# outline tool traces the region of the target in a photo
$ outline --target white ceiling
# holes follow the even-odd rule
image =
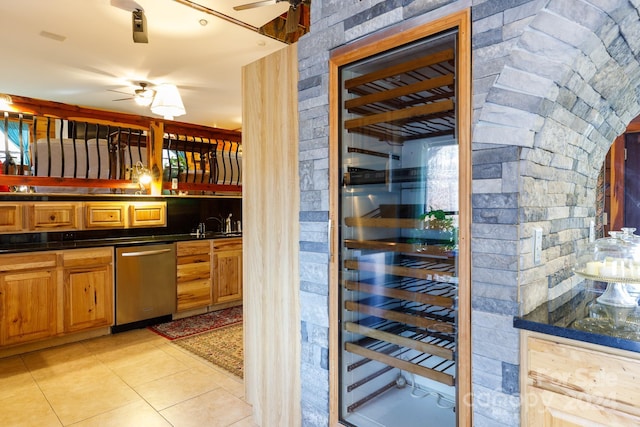
[[[145,81],[151,84],[172,83],[178,87],[187,113],[175,120],[227,129],[239,129],[241,125],[241,67],[283,47],[283,43],[173,0],[136,0],[146,14],[148,44],[133,43],[131,13],[111,5],[109,0],[0,0],[0,39],[4,41],[0,51],[0,93],[4,93],[154,117],[148,107],[138,106],[133,100],[113,101],[128,97],[136,88],[135,82]],[[288,2],[235,12],[232,7],[255,0],[193,0],[198,4],[258,27],[287,11]],[[64,37],[63,41],[41,35],[42,31]],[[202,18],[209,22],[205,27],[198,23]],[[131,0],[118,0],[123,4]]]

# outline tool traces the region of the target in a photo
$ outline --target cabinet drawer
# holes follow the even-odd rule
[[[65,268],[76,267],[87,267],[99,265],[101,266],[108,265],[113,263],[113,247],[104,247],[102,248],[83,249],[71,250],[67,250],[63,252],[63,265]]]
[[[199,280],[183,283],[179,283],[177,287],[177,311],[182,311],[206,306],[211,304],[211,291],[210,280],[206,279],[207,280]]]
[[[242,250],[242,237],[234,238],[217,239],[213,241],[213,247],[214,251],[225,251]]]
[[[6,255],[0,256],[0,272],[42,269],[49,269],[57,267],[57,257],[56,253],[48,252],[43,252],[41,253]]]
[[[48,230],[54,231],[59,229],[72,230],[76,230],[80,228],[78,217],[78,211],[81,204],[73,203],[35,203],[29,207],[30,226],[31,230],[39,230],[43,231]]]
[[[178,257],[181,257],[199,254],[204,254],[209,255],[211,246],[209,240],[203,240],[205,241],[200,241],[178,242],[177,244],[176,253]]]
[[[18,232],[22,231],[23,225],[23,212],[22,205],[18,204],[0,203],[0,232]]]
[[[129,209],[129,226],[134,227],[166,226],[166,204],[163,202],[135,202],[130,204]]]
[[[101,202],[85,202],[85,228],[89,229],[104,228],[124,228],[126,225],[126,205],[123,203]]]
[[[528,370],[527,374],[529,383],[539,388],[555,390],[567,390],[569,394],[587,395],[601,397],[611,402],[616,402],[624,405],[635,406],[640,402],[640,390],[637,385],[640,380],[640,360],[560,343],[536,338],[528,337]]]
[[[210,263],[208,258],[203,262],[191,262],[184,264],[180,263],[181,259],[178,259],[177,272],[177,279],[178,283],[181,283],[196,280],[203,279],[210,280]]]

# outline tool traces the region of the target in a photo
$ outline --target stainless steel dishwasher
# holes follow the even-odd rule
[[[170,315],[175,312],[176,304],[176,252],[174,244],[163,243],[133,246],[116,247],[116,284],[115,325],[111,330],[116,332],[132,328],[123,328],[122,325],[143,326],[142,321]]]

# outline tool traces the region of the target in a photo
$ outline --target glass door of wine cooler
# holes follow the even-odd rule
[[[456,426],[457,339],[459,190],[459,146],[456,134],[456,51],[457,31],[449,31],[343,66],[339,69],[340,93],[340,136],[339,247],[339,326],[339,418],[342,423],[359,427]]]

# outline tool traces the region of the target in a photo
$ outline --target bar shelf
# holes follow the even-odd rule
[[[344,128],[349,132],[368,136],[383,141],[390,141],[401,144],[408,141],[430,137],[436,137],[455,134],[455,65],[454,60],[455,54],[452,49],[444,49],[398,64],[394,64],[374,72],[363,74],[345,81],[345,88],[350,97],[344,100],[344,110],[356,117],[344,121]]]

